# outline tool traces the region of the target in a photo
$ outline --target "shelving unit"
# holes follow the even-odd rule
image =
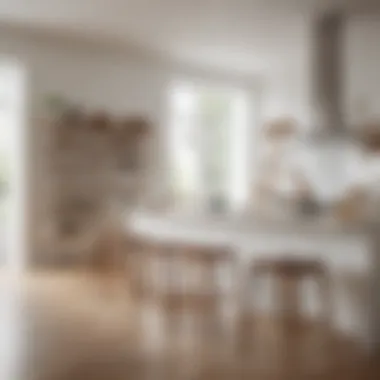
[[[145,182],[147,178],[145,145],[150,128],[144,118],[134,117],[118,120],[105,115],[85,114],[78,114],[48,122],[49,136],[44,143],[47,158],[45,168],[47,180],[45,184],[48,188],[49,198],[48,207],[46,207],[45,223],[49,230],[48,236],[43,237],[48,241],[47,257],[43,257],[42,261],[55,264],[58,257],[61,265],[65,263],[76,264],[86,259],[86,251],[90,252],[98,236],[99,230],[110,216],[117,218],[122,216],[125,211],[134,207],[144,193]]]

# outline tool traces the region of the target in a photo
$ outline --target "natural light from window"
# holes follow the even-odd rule
[[[170,89],[170,122],[169,145],[171,168],[171,180],[176,200],[176,204],[189,209],[207,210],[213,212],[222,212],[236,210],[242,207],[247,200],[249,183],[248,166],[249,162],[248,149],[249,145],[250,105],[248,92],[238,89],[220,86],[187,82],[177,82]]]

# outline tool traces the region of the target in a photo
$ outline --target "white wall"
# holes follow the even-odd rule
[[[380,17],[375,17],[364,16],[360,17],[356,17],[350,21],[347,30],[346,63],[346,71],[347,79],[346,96],[347,116],[352,123],[356,123],[361,121],[367,117],[375,116],[380,118],[380,51],[379,47],[380,35]]]
[[[110,51],[97,49],[93,45],[88,47],[84,44],[78,44],[68,41],[51,39],[40,37],[26,36],[18,33],[14,35],[0,35],[0,54],[15,56],[26,64],[30,74],[31,99],[34,107],[40,106],[44,95],[57,92],[66,96],[76,102],[82,103],[88,107],[105,108],[113,112],[124,113],[131,111],[142,111],[156,114],[160,100],[159,94],[163,83],[153,66],[142,62],[135,62]]]

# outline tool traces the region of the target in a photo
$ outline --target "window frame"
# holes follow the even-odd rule
[[[194,88],[219,88],[224,91],[235,91],[242,94],[246,97],[248,117],[247,126],[247,142],[245,162],[246,168],[246,176],[244,194],[237,195],[233,201],[232,209],[235,211],[244,211],[247,207],[250,195],[250,189],[252,186],[257,158],[259,139],[259,127],[261,119],[261,107],[260,107],[262,96],[261,85],[250,78],[226,79],[215,76],[195,75],[188,75],[182,74],[180,75],[173,75],[168,82],[166,88],[166,120],[163,139],[164,143],[163,151],[165,152],[166,169],[168,174],[166,178],[166,187],[171,188],[171,178],[172,160],[170,143],[172,122],[171,95],[171,91],[177,86],[187,84]]]

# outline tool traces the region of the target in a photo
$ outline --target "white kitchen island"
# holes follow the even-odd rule
[[[320,258],[329,266],[332,276],[334,303],[334,315],[333,320],[336,327],[361,339],[367,348],[374,349],[380,341],[380,301],[377,302],[376,289],[380,289],[380,278],[378,274],[380,266],[380,240],[377,225],[373,223],[350,225],[344,225],[319,219],[308,219],[258,220],[251,217],[225,217],[190,215],[180,215],[173,213],[161,213],[137,212],[128,217],[128,222],[136,233],[144,237],[158,241],[223,246],[228,246],[235,250],[239,256],[242,268],[246,268],[248,263],[258,258],[291,255],[302,257]],[[305,304],[313,310],[313,295],[312,288],[304,292]],[[354,285],[345,283],[342,279],[348,277],[358,279]],[[268,292],[263,289],[262,298],[269,298]]]

